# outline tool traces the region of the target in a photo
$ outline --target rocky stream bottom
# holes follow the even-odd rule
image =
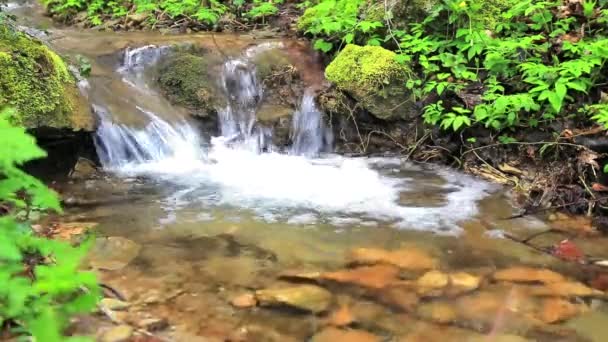
[[[63,195],[67,208],[64,216],[45,219],[37,228],[48,235],[77,242],[90,232],[98,237],[85,266],[96,271],[107,290],[96,314],[75,319],[72,332],[94,336],[100,341],[307,341],[604,341],[608,335],[607,274],[603,267],[608,239],[594,233],[587,218],[558,215],[504,219],[512,213],[508,194],[498,190],[479,202],[479,215],[461,223],[461,234],[437,234],[423,230],[401,230],[379,221],[317,213],[315,222],[295,210],[288,220],[260,219],[260,213],[224,205],[203,206],[190,203],[182,196],[141,177],[121,179],[114,176],[97,174],[89,179],[75,179],[54,184]],[[409,194],[410,204],[422,208],[441,202],[441,195],[420,191]]]

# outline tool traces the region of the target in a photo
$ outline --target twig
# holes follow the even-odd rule
[[[537,214],[545,211],[562,208],[581,203],[586,202],[596,202],[608,199],[608,195],[603,197],[596,198],[590,199],[583,199],[563,204],[548,207],[544,208],[540,208],[532,210],[526,209],[524,212],[501,219],[503,220],[507,220],[519,218],[529,215],[533,214]]]
[[[507,142],[505,143],[497,143],[478,147],[464,151],[461,155],[461,157],[469,153],[487,148],[500,146],[505,145],[556,145],[569,146],[579,148],[583,148],[587,149],[587,147],[583,145],[570,143],[550,142]]]
[[[100,287],[105,289],[109,291],[118,299],[122,301],[126,301],[126,299],[120,292],[109,285],[103,283],[99,283]]]

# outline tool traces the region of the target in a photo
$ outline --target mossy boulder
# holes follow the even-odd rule
[[[345,47],[327,67],[325,73],[326,78],[335,84],[337,88],[349,94],[365,109],[378,118],[386,120],[393,119],[406,119],[415,115],[413,96],[405,89],[405,83],[412,74],[408,67],[397,62],[395,58],[396,53],[377,46],[359,46],[350,44]]]
[[[161,88],[171,102],[189,108],[195,116],[205,117],[215,112],[218,106],[223,106],[222,97],[218,95],[217,84],[209,72],[212,63],[210,59],[194,53],[188,52],[176,52],[165,58],[160,64],[158,82]]]
[[[52,128],[78,130],[93,130],[94,120],[89,105],[77,89],[75,80],[68,70],[67,65],[58,55],[41,42],[22,33],[0,24],[0,107],[7,106],[16,108],[15,124],[23,125],[28,128]]]

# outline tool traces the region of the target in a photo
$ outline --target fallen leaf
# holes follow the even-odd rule
[[[584,254],[574,243],[569,240],[564,240],[552,247],[552,254],[559,258],[563,260],[575,262],[583,262],[585,258]]]
[[[598,275],[593,279],[591,280],[590,285],[593,288],[601,291],[605,291],[608,290],[608,274],[604,273]]]
[[[599,164],[598,164],[597,160],[600,156],[598,154],[588,149],[584,149],[578,154],[577,158],[579,163],[589,165],[593,167],[594,169],[599,170],[600,168]]]
[[[592,183],[591,189],[596,192],[608,192],[608,187],[599,183]]]

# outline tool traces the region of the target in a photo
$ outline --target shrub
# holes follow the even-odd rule
[[[0,114],[0,203],[12,210],[0,217],[0,326],[11,330],[14,335],[31,336],[37,341],[54,342],[83,340],[76,337],[64,337],[63,332],[72,315],[89,312],[95,308],[100,293],[94,273],[79,271],[80,262],[87,251],[88,243],[75,248],[63,242],[46,239],[35,235],[26,222],[18,220],[13,213],[19,210],[51,210],[60,211],[59,201],[55,193],[45,187],[43,183],[18,168],[29,160],[45,157],[45,152],[36,145],[34,138],[26,134],[24,128],[11,126],[8,119],[9,113],[4,109]]]

